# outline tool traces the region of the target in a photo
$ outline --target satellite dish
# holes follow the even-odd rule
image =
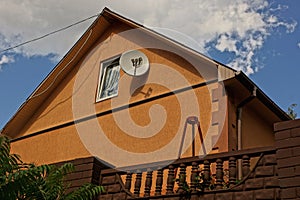
[[[124,72],[132,76],[140,76],[145,74],[149,69],[149,63],[148,59],[146,55],[140,51],[136,50],[130,50],[132,51],[128,51],[122,54],[120,58],[120,65]]]

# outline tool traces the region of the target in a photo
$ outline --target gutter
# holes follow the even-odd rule
[[[238,104],[237,109],[237,144],[237,149],[238,151],[242,149],[242,115],[243,107],[247,105],[249,103],[254,99],[256,98],[257,94],[257,88],[258,87],[254,86],[252,92],[252,94],[245,99],[243,101]],[[242,177],[242,164],[241,160],[238,160],[238,178],[241,179]]]
[[[287,112],[284,111],[269,98],[253,81],[242,72],[240,71],[239,71],[235,73],[235,78],[243,84],[249,91],[249,92],[253,92],[252,91],[255,86],[257,88],[256,93],[256,97],[267,107],[273,112],[283,121],[291,120],[290,116],[285,113]]]
[[[243,107],[252,101],[256,96],[257,87],[255,85],[252,92],[252,94],[241,102],[239,104],[237,107],[237,124],[238,146],[238,150],[241,150],[242,148],[242,133],[241,129],[242,123],[242,115]]]

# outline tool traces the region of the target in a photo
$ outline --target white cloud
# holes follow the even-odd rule
[[[76,1],[49,1],[35,0],[37,1],[27,0],[22,1],[16,0],[2,0],[0,3],[0,23],[1,29],[0,33],[10,45],[1,46],[1,48],[6,48],[9,46],[13,46],[22,42],[27,41],[66,26],[72,23],[97,13],[100,11],[97,7],[97,1],[89,1],[83,2],[78,0]],[[37,42],[32,43],[19,48],[15,49],[16,52],[20,52],[28,56],[37,55],[46,55],[50,53],[56,53],[62,56],[69,49],[78,37],[82,34],[85,29],[92,21],[88,22],[65,31],[51,36]]]
[[[233,53],[238,54],[238,51],[236,45],[237,41],[234,39],[232,39],[225,35],[221,35],[221,37],[217,40],[217,44],[216,47],[219,51],[224,52],[226,50],[230,52],[235,52]]]
[[[0,61],[0,70],[2,70],[2,66],[6,64],[13,63],[15,61],[13,57],[4,55],[2,55]]]
[[[285,27],[287,32],[292,32],[296,26],[296,22],[286,22],[276,15],[275,11],[287,9],[285,6],[278,5],[275,9],[265,0],[201,0],[145,0],[141,1],[135,0],[112,1],[106,0],[91,0],[87,1],[73,0],[67,0],[63,1],[55,0],[50,1],[34,0],[1,0],[0,5],[0,50],[45,34],[100,12],[106,6],[119,13],[143,24],[149,27],[158,27],[166,29],[172,29],[182,33],[178,39],[184,43],[190,44],[191,39],[187,42],[181,35],[185,34],[197,41],[198,45],[197,49],[203,53],[208,54],[207,44],[216,44],[215,49],[221,52],[234,52],[236,55],[228,64],[234,68],[243,70],[248,74],[255,73],[257,66],[255,66],[255,54],[263,46],[265,41],[271,33],[273,28],[281,27]],[[28,56],[37,55],[46,55],[50,53],[57,54],[60,58],[72,46],[85,30],[92,21],[92,20],[68,30],[14,50],[14,52],[21,53]],[[171,34],[171,37],[178,37]]]

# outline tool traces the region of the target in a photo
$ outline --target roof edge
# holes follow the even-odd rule
[[[277,115],[280,119],[284,121],[291,120],[291,117],[282,109],[272,100],[250,79],[246,74],[241,71],[237,71],[235,74],[235,79],[236,77],[238,81],[240,81],[251,93],[256,86],[257,90],[257,98],[265,105]]]
[[[68,57],[80,44],[81,40],[83,40],[83,38],[87,37],[90,31],[96,24],[100,18],[100,17],[104,15],[105,12],[110,11],[109,9],[105,7],[98,15],[98,16],[84,32],[80,37],[74,44],[53,68],[37,86],[32,92],[26,99],[19,107],[14,114],[1,129],[0,132],[0,134],[3,134],[4,131],[17,116],[19,112],[21,112],[23,109],[30,101],[35,95],[35,94],[39,94],[39,90],[41,89],[42,85],[46,83],[47,81],[51,76],[57,69]],[[9,135],[5,134],[8,136],[11,136]],[[42,92],[44,92],[43,89]]]

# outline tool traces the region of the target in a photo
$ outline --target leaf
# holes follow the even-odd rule
[[[37,200],[91,200],[104,191],[103,187],[90,184],[84,185],[78,189],[68,194],[66,192],[68,188],[64,181],[66,175],[74,170],[73,164],[67,163],[59,167],[52,165],[42,165],[38,166],[31,164],[23,163],[20,156],[15,154],[10,154],[10,142],[8,138],[4,136],[0,136],[0,200],[17,200],[15,199]]]

